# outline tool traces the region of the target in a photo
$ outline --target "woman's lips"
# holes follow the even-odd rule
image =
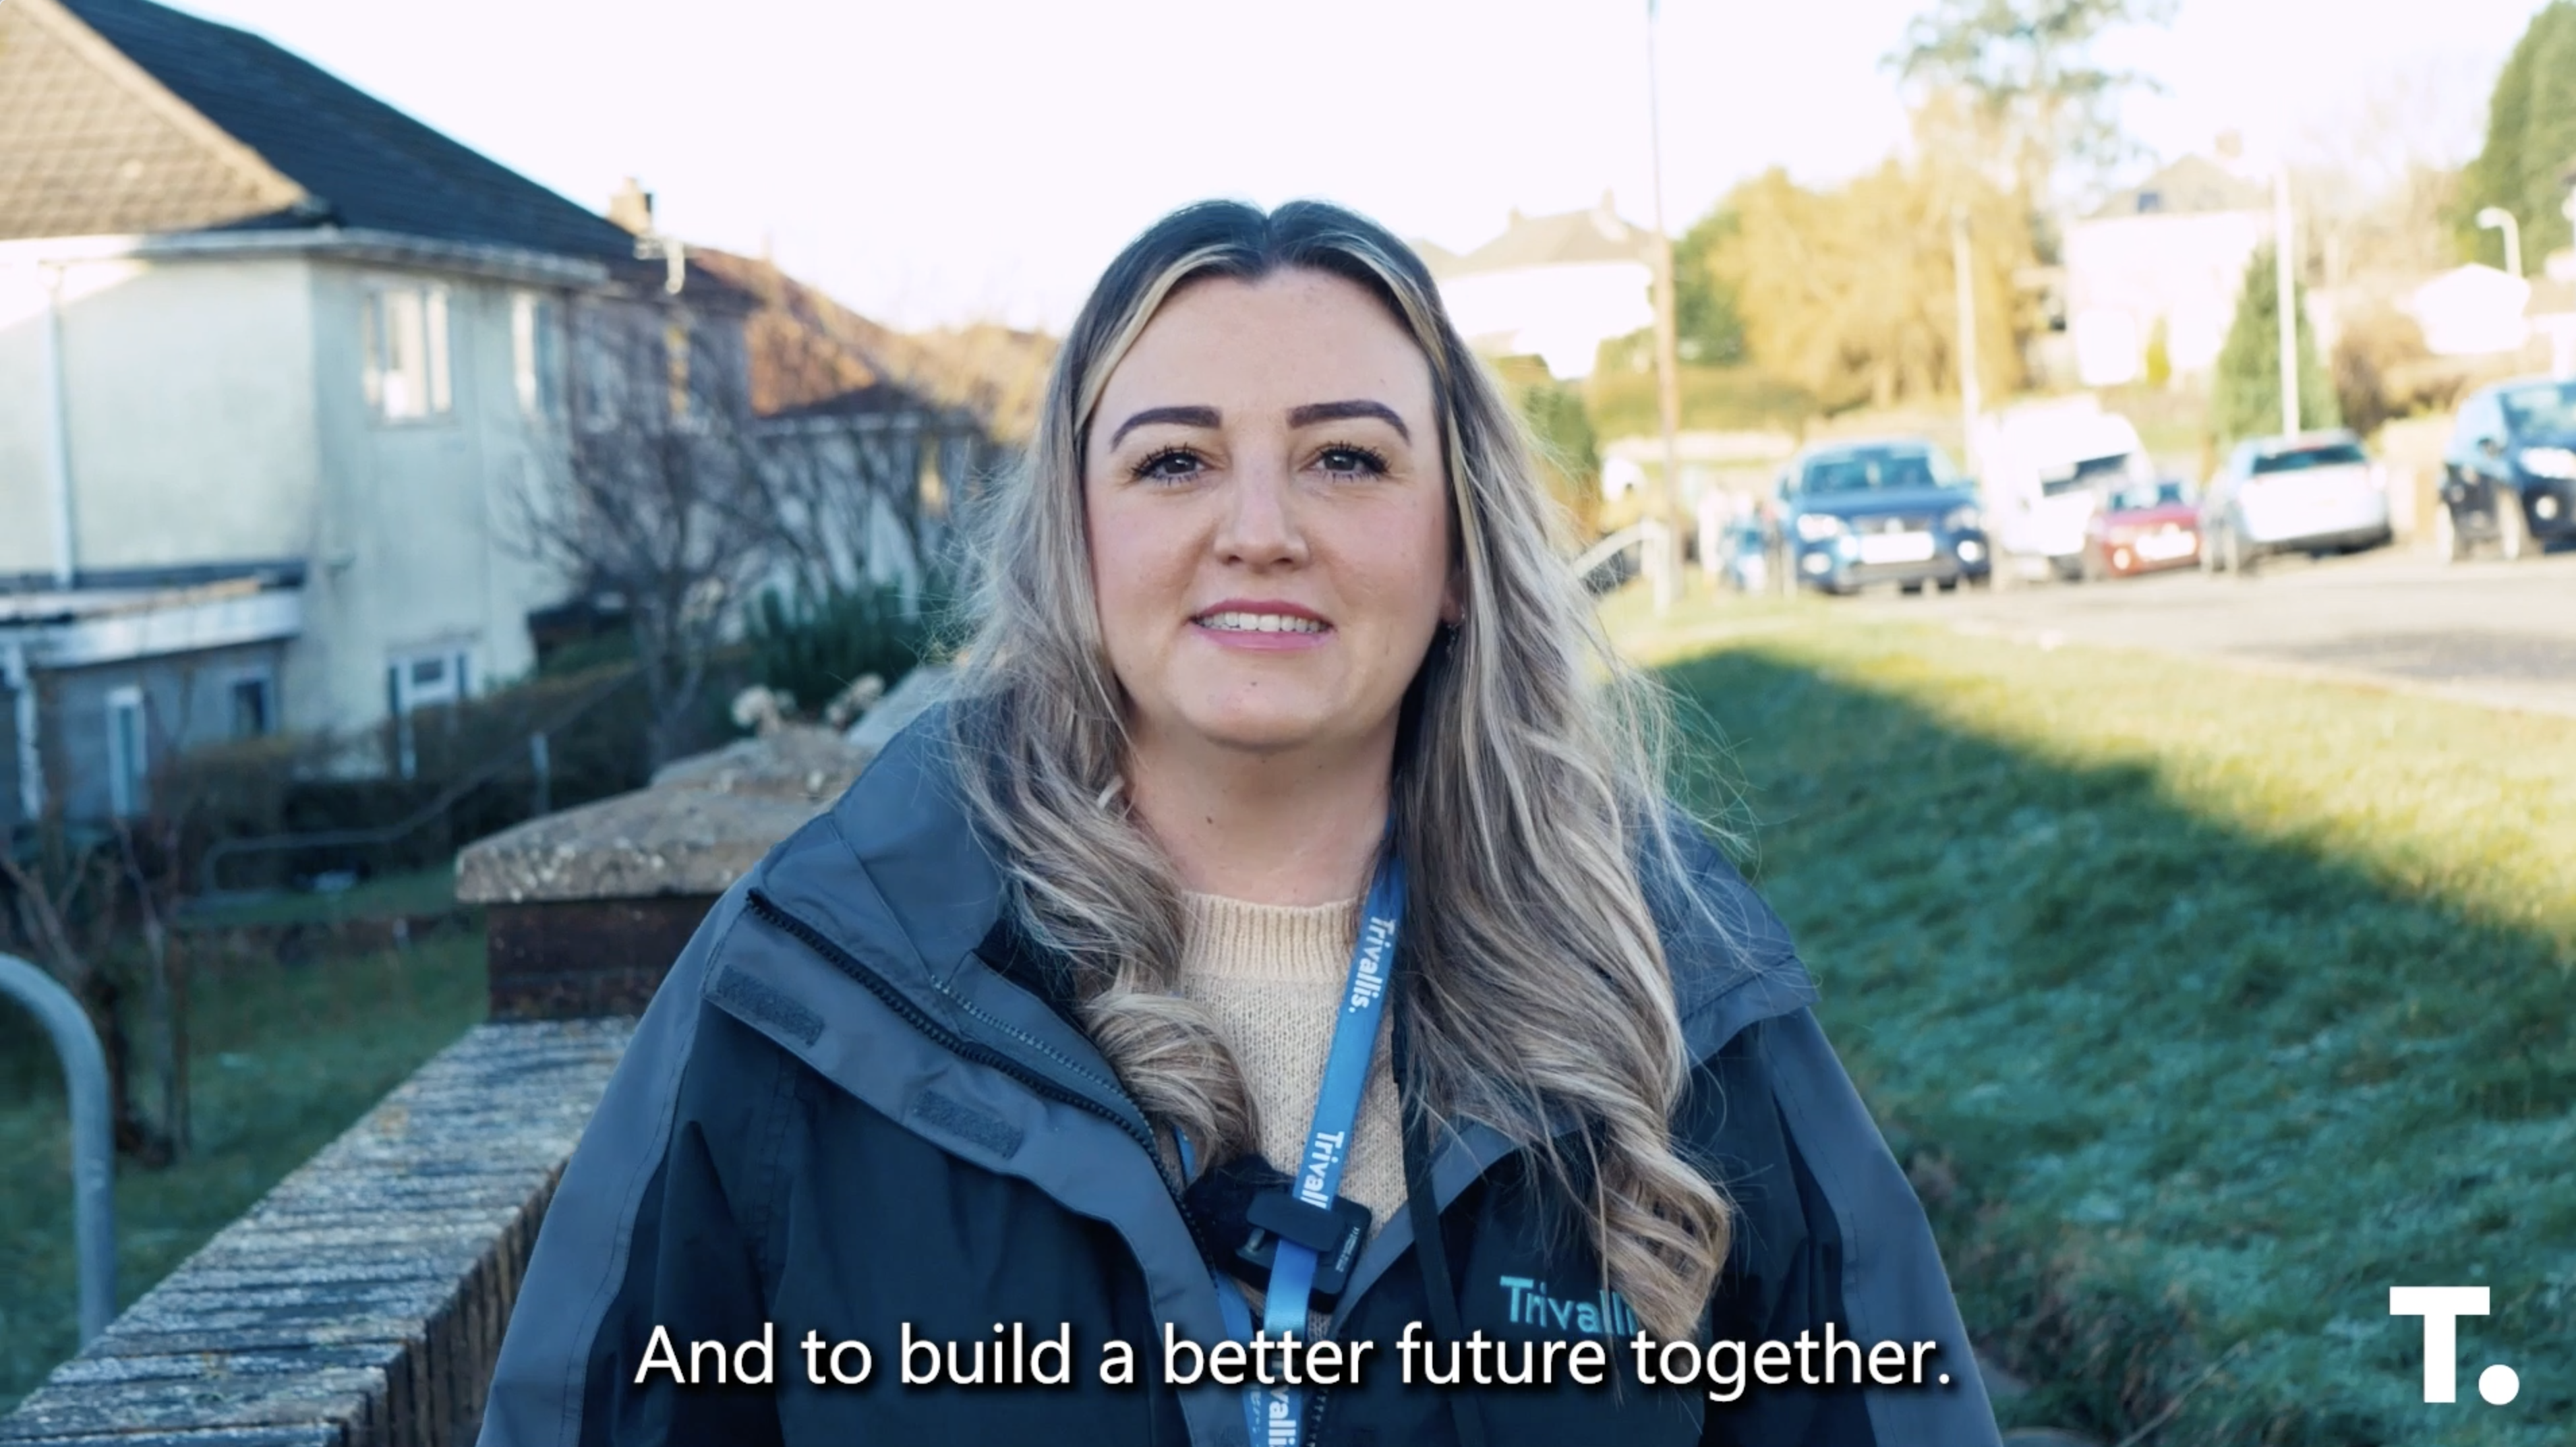
[[[1219,606],[1193,617],[1190,625],[1197,634],[1218,646],[1247,651],[1302,651],[1319,647],[1333,634],[1332,626],[1303,609]]]

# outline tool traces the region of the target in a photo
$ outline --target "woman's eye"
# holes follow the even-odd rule
[[[1161,481],[1182,480],[1194,476],[1204,464],[1195,453],[1183,448],[1172,448],[1155,453],[1138,464],[1132,473],[1136,479]]]
[[[1386,471],[1386,460],[1371,449],[1349,446],[1333,446],[1323,450],[1318,459],[1318,465],[1328,473],[1339,476],[1381,476]]]

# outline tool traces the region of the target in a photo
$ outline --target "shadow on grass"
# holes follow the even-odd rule
[[[1819,1013],[1928,1204],[1972,1332],[2034,1390],[2001,1408],[2008,1424],[2055,1425],[2160,1443],[2357,1447],[2372,1443],[2562,1443],[2576,1407],[2576,954],[2567,941],[2476,917],[2455,902],[2387,885],[2333,847],[2267,841],[2183,796],[2152,763],[2047,758],[1937,716],[1897,688],[1858,683],[1784,645],[1755,642],[1665,668],[1688,710],[1723,720],[1732,748],[1681,759],[1685,787],[1724,813],[1738,783],[1759,844],[1749,872],[1792,927],[1824,993]],[[2461,1404],[2423,1404],[2421,1322],[2388,1316],[2389,1287],[2488,1285],[2494,1314],[2460,1323]],[[2519,1369],[2522,1394],[2504,1409],[2478,1400],[2477,1373],[2497,1360]]]

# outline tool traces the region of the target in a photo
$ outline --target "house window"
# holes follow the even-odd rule
[[[109,803],[115,817],[128,818],[142,813],[147,803],[148,751],[145,705],[140,687],[128,685],[113,689],[107,694],[106,709]]]
[[[664,332],[664,347],[669,415],[675,420],[685,420],[690,414],[690,336],[685,324],[674,322],[666,325]]]
[[[240,676],[231,682],[227,690],[229,736],[236,739],[263,737],[272,732],[275,726],[272,681],[266,674]]]
[[[414,716],[425,708],[454,704],[469,696],[470,656],[465,650],[440,650],[397,656],[388,663],[388,707],[394,723],[394,765],[402,778],[415,778],[418,768],[417,739]]]
[[[513,298],[514,385],[521,412],[526,417],[551,419],[559,414],[561,380],[560,321],[556,304],[537,292],[519,292]]]
[[[368,292],[362,312],[365,390],[371,411],[386,421],[413,420],[446,415],[451,407],[447,293],[443,287],[383,287]]]

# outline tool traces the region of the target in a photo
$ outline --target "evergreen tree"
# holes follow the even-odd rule
[[[1674,241],[1675,305],[1678,349],[1681,361],[1703,365],[1733,365],[1746,360],[1744,326],[1735,287],[1713,263],[1718,252],[1741,233],[1740,215],[1723,202]]]
[[[2259,247],[2250,261],[2227,339],[2217,361],[2212,403],[2212,426],[2222,446],[2248,438],[2278,434],[2280,421],[2278,289],[2274,248]],[[2294,281],[2294,301],[2301,321],[2296,338],[2300,420],[2303,431],[2341,426],[2340,410],[2330,376],[2320,361],[2313,328],[2306,320],[2305,289]]]
[[[2570,224],[2562,209],[2567,195],[2567,171],[2576,165],[2576,0],[2554,0],[2535,15],[2500,73],[2491,96],[2487,134],[2482,152],[2463,170],[2456,219],[2463,256],[2500,265],[2499,242],[2475,226],[2475,214],[2485,206],[2499,206],[2517,217],[2527,270],[2536,270],[2542,257],[2571,243]]]

